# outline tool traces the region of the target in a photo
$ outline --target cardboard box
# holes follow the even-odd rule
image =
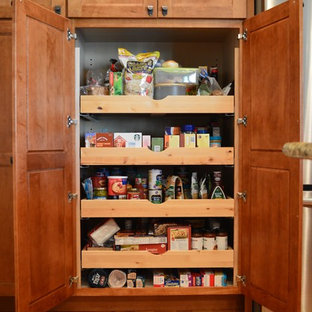
[[[144,245],[117,245],[115,246],[116,250],[125,251],[148,251],[154,254],[161,254],[167,251],[167,244],[148,244]]]
[[[154,271],[153,276],[153,287],[164,287],[164,281],[165,277],[163,272],[160,272]]]
[[[86,148],[95,147],[96,145],[96,133],[94,132],[89,132],[85,133],[85,146]]]
[[[184,147],[189,148],[195,148],[196,146],[196,134],[194,133],[189,134],[185,133],[184,136]]]
[[[136,148],[141,148],[142,146],[142,133],[136,132],[127,132],[125,133],[114,133],[114,146],[117,147]]]
[[[175,226],[171,227],[167,228],[168,250],[190,250],[191,248],[191,226]]]
[[[206,272],[202,272],[202,286],[207,287],[214,287],[215,285],[215,281],[214,283],[215,277],[214,272],[212,271],[204,271]]]
[[[159,244],[166,244],[167,242],[167,237],[157,236],[158,237],[152,236],[137,236],[121,237],[116,235],[114,236],[115,244],[116,245],[140,245]]]
[[[163,151],[164,147],[164,139],[162,138],[152,138],[152,150],[156,152],[158,152]]]
[[[151,136],[149,135],[143,135],[143,147],[151,147]]]
[[[113,133],[105,132],[107,133],[96,133],[96,147],[113,147]]]
[[[180,147],[180,135],[165,135],[164,137],[165,145],[164,143],[165,147],[165,148],[170,147]]]
[[[206,147],[210,147],[210,134],[206,133],[207,134],[197,134],[197,147],[201,147],[199,148]]]

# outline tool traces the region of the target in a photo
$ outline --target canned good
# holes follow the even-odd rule
[[[126,197],[127,191],[127,176],[108,176],[108,195],[111,196],[122,196]]]
[[[160,190],[149,190],[149,201],[150,201],[155,204],[161,204],[162,202],[162,191]]]
[[[131,199],[129,200],[136,199],[140,199],[140,193],[137,188],[133,188],[129,190],[127,194],[127,199]]]
[[[107,188],[105,187],[101,188],[95,188],[93,194],[93,198],[96,199],[107,199]]]
[[[206,250],[212,250],[216,249],[216,245],[215,234],[211,233],[205,233],[203,239],[203,249]]]
[[[194,233],[193,235],[192,233],[191,242],[191,249],[194,250],[202,250],[203,248],[203,238],[202,234],[198,233]]]
[[[111,199],[118,200],[122,200],[127,199],[127,195],[126,194],[124,195],[109,195],[108,198]]]
[[[148,173],[149,189],[152,190],[158,189],[162,189],[162,170],[158,169],[150,169]]]
[[[220,233],[216,235],[216,245],[218,250],[227,250],[228,248],[228,234],[224,232],[220,232]]]
[[[210,147],[221,147],[221,136],[211,136],[210,139]]]

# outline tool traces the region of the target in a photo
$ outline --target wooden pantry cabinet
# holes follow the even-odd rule
[[[217,1],[213,0],[201,0],[194,2],[190,2],[186,0],[182,0],[178,1],[174,0],[133,0],[125,2],[121,0],[117,1],[105,0],[106,1],[88,0],[72,0],[68,2],[68,16],[76,18],[162,18],[246,18],[246,0],[221,0]]]
[[[281,148],[286,141],[300,141],[300,75],[301,63],[300,44],[301,1],[291,1],[245,21],[197,19],[164,19],[160,21],[125,18],[121,24],[110,18],[96,21],[78,19],[73,22],[27,0],[15,2],[15,24],[13,28],[13,105],[11,110],[9,97],[1,103],[8,116],[12,115],[12,142],[1,153],[1,178],[8,182],[0,191],[8,198],[1,202],[1,229],[5,225],[12,241],[12,219],[14,224],[14,271],[12,245],[0,244],[8,256],[0,258],[0,265],[9,269],[0,273],[1,294],[5,294],[14,272],[16,312],[41,311],[96,311],[100,309],[128,311],[131,304],[133,310],[168,310],[212,311],[217,306],[220,311],[242,311],[241,295],[245,295],[245,311],[251,311],[251,299],[275,311],[300,311],[301,181],[299,161],[282,156]],[[151,212],[152,204],[142,200],[135,207],[132,203],[104,202],[70,199],[68,194],[78,192],[80,156],[82,164],[106,164],[112,150],[87,150],[79,148],[79,124],[67,128],[68,115],[77,120],[80,111],[75,104],[75,41],[67,39],[68,29],[78,33],[78,46],[81,37],[87,40],[80,50],[94,51],[94,45],[101,51],[109,48],[98,38],[105,38],[114,48],[129,35],[129,28],[139,35],[138,43],[149,42],[150,48],[154,45],[178,47],[171,57],[188,58],[178,52],[189,47],[199,63],[205,53],[208,59],[215,59],[214,51],[220,51],[221,79],[235,78],[235,96],[226,98],[209,97],[205,99],[193,97],[169,98],[163,101],[122,97],[81,97],[80,113],[114,116],[124,114],[129,118],[143,114],[177,115],[182,114],[229,114],[232,119],[233,145],[212,151],[164,151],[157,158],[148,150],[116,152],[116,164],[157,165],[176,163],[234,165],[234,199],[217,202],[209,200],[171,201],[160,205]],[[114,252],[89,252],[80,249],[80,217],[121,217],[145,217],[225,217],[234,219],[234,250],[208,252],[168,253],[159,259],[148,253],[130,252],[121,257]],[[137,267],[174,267],[176,262],[182,267],[233,268],[233,286],[221,288],[157,289],[89,289],[81,286],[81,269],[91,267],[126,267],[126,261]],[[11,29],[7,21],[1,21],[1,38],[6,44],[6,53],[11,50],[10,42]],[[10,137],[10,125],[8,117],[1,124],[1,137]],[[1,68],[1,76],[6,68],[5,78],[12,65],[8,57]],[[236,41],[235,37],[246,29],[247,40]],[[245,116],[247,120],[246,126],[236,121]],[[247,198],[239,198],[237,192],[247,192]],[[78,283],[72,283],[69,279],[78,275]],[[1,235],[1,242],[7,241],[8,235]],[[194,46],[202,47],[202,55]],[[4,88],[10,95],[10,86]]]

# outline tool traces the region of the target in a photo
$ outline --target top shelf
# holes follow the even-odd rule
[[[100,114],[150,114],[193,114],[212,113],[216,114],[221,113],[234,113],[234,96],[169,96],[161,100],[154,100],[147,96],[98,96],[89,95],[85,96],[81,96],[81,113]]]

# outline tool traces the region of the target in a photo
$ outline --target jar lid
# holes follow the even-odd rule
[[[211,138],[209,139],[214,140],[221,140],[221,136],[211,136]]]
[[[229,235],[225,232],[221,232],[216,235],[216,236],[225,237]]]
[[[194,125],[184,125],[183,127],[183,131],[186,132],[193,132],[195,129]]]

